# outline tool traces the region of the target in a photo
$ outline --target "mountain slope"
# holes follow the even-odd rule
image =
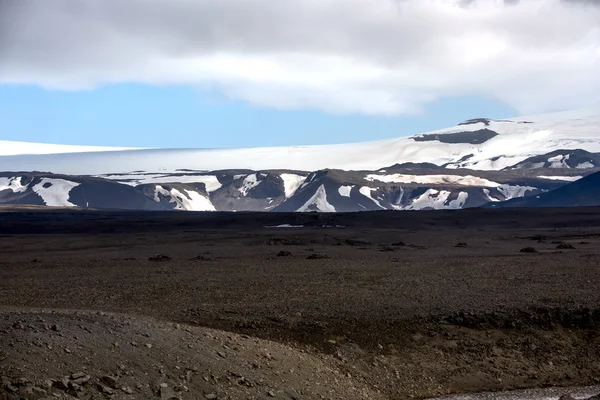
[[[512,166],[529,158],[559,150],[580,149],[592,153],[600,153],[600,110],[580,110],[575,111],[502,120],[478,119],[466,121],[454,127],[407,137],[354,144],[236,149],[157,149],[61,154],[0,156],[0,170],[46,171],[63,174],[92,175],[137,171],[174,173],[178,170],[210,171],[228,169],[246,169],[255,170],[286,169],[306,171],[315,171],[329,168],[348,170],[377,170],[383,166],[409,162],[418,163],[431,163],[449,168],[466,168],[480,170],[497,170]]]
[[[498,203],[488,204],[485,207],[495,208],[518,207],[560,207],[583,206],[600,206],[600,172],[596,172],[581,179],[546,193],[528,197],[512,199],[508,201]]]
[[[397,165],[376,171],[321,170],[312,172],[281,170],[254,171],[248,170],[227,170],[208,172],[179,172],[175,174],[164,174],[136,172],[122,175],[86,176],[74,176],[35,172],[14,172],[0,173],[0,204],[24,204],[52,206],[152,210],[316,212],[347,212],[377,210],[455,209],[481,206],[491,201],[498,202],[518,197],[541,194],[563,186],[579,176],[569,175],[570,170],[554,171],[550,169],[498,171],[449,170],[426,164],[418,165]],[[544,176],[549,170],[557,176]],[[592,172],[575,171],[584,175]]]

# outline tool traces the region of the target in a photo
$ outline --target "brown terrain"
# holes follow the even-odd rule
[[[600,384],[600,208],[391,212],[342,214],[164,213],[18,209],[5,208],[0,217],[0,374],[3,378],[0,399],[26,398],[297,399],[390,399],[425,398],[450,394],[555,386],[582,386]],[[304,225],[300,228],[273,228],[280,224]]]

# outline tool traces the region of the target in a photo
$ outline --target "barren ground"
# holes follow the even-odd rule
[[[57,379],[86,364],[71,355],[51,369],[44,363],[64,351],[59,344],[47,350],[54,333],[45,326],[48,314],[38,315],[36,309],[87,310],[88,322],[108,326],[117,323],[126,352],[119,351],[120,360],[110,356],[111,339],[91,333],[89,338],[66,329],[72,347],[88,351],[90,346],[100,346],[89,357],[106,357],[90,375],[95,380],[103,374],[119,375],[127,385],[142,384],[137,399],[156,394],[161,378],[180,390],[186,383],[158,364],[173,364],[174,356],[201,365],[197,376],[214,375],[214,389],[190,385],[178,394],[186,398],[200,398],[212,389],[221,398],[269,398],[295,390],[297,398],[422,398],[445,394],[534,387],[590,385],[600,383],[600,208],[549,210],[467,210],[455,212],[390,212],[329,215],[304,214],[142,213],[16,210],[0,213],[0,304],[5,310],[0,323],[0,374],[10,379]],[[265,383],[242,392],[237,381],[226,379],[229,362],[212,363],[209,358],[170,348],[148,360],[147,348],[129,346],[138,323],[155,333],[175,335],[164,343],[201,339],[208,328],[232,332],[230,340],[257,343],[273,352],[285,350],[292,374],[282,383],[264,371],[252,371],[252,363],[259,357],[255,349],[240,351],[230,363],[234,373]],[[132,360],[127,368],[138,378],[144,370],[150,375],[128,382],[116,367],[123,359]],[[99,315],[95,311],[116,313],[135,326],[130,331],[127,324]],[[314,375],[311,387],[304,387],[310,369],[328,372]],[[66,320],[59,325],[71,326],[72,314],[50,314]],[[28,345],[35,356],[14,360]],[[305,225],[301,228],[266,228],[282,224]],[[216,351],[218,347],[202,341],[205,351]],[[174,329],[170,323],[178,323],[192,330]],[[22,319],[24,329],[12,327]],[[532,246],[536,253],[519,251]],[[323,392],[309,389],[321,385]]]

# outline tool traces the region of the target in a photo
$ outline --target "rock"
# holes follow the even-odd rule
[[[537,250],[535,248],[531,247],[525,247],[520,250],[521,253],[537,253]]]
[[[400,247],[406,246],[406,244],[404,242],[400,241],[398,242],[392,243],[391,246]]]
[[[58,331],[60,330],[58,326],[59,325],[53,324],[50,329],[53,331]]]
[[[466,248],[468,246],[466,242],[461,242],[457,243],[454,247],[461,248]]]
[[[127,394],[132,394],[133,392],[133,390],[131,388],[124,386],[122,388],[121,386],[121,391],[122,391]]]
[[[565,394],[561,396],[559,400],[575,400],[575,398],[570,394]]]
[[[217,355],[223,358],[226,358],[226,354],[220,351],[217,351]]]
[[[153,345],[149,343],[146,343],[145,346],[146,347],[149,349],[152,349]]]
[[[217,394],[215,393],[209,393],[204,395],[204,398],[208,400],[214,400],[218,398]]]
[[[374,244],[370,241],[362,239],[348,239],[344,241],[346,242],[345,243],[351,246],[364,246],[370,245]]]
[[[148,260],[154,262],[163,262],[170,261],[171,259],[171,257],[163,254],[156,254],[149,257]]]
[[[267,390],[267,395],[270,397],[275,397],[276,395],[274,391],[273,390],[269,390],[268,392]]]
[[[53,380],[52,383],[52,388],[56,388],[56,389],[64,391],[68,390],[68,380]]]
[[[84,385],[84,384],[88,383],[91,378],[89,375],[85,375],[71,381],[73,383],[79,385]]]
[[[306,257],[306,259],[310,260],[321,259],[326,259],[330,257],[326,255],[318,254],[314,253]]]
[[[287,257],[292,256],[292,253],[288,251],[279,251],[281,252],[277,253],[277,257]]]
[[[561,243],[555,248],[560,249],[574,249],[576,248],[572,245],[568,243]]]
[[[67,348],[64,349],[65,353],[70,354],[71,354],[71,350]]]
[[[180,398],[179,397],[173,389],[168,387],[163,387],[162,384],[159,390],[160,390],[160,399],[163,400],[177,400]]]
[[[100,380],[101,383],[111,388],[116,388],[117,383],[117,379],[113,377],[107,375],[101,377]]]
[[[97,382],[96,387],[100,392],[105,394],[112,395],[115,393],[113,389],[107,386]]]
[[[11,384],[6,384],[8,385],[4,385],[4,388],[6,392],[11,393],[16,393],[18,390],[19,389]]]
[[[30,387],[24,388],[20,391],[20,396],[25,399],[30,400],[36,400],[44,398],[47,396],[47,391],[38,387],[34,386]]]
[[[74,373],[70,376],[71,380],[76,380],[82,378],[86,376],[86,374],[82,372],[76,372],[78,373]]]

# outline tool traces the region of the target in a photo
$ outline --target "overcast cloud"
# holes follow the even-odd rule
[[[174,0],[0,0],[0,83],[25,83],[66,90],[83,90],[114,82],[135,82],[151,84],[186,84],[220,90],[227,96],[261,106],[286,109],[311,108],[338,113],[353,112],[390,115],[417,112],[427,103],[443,96],[473,95],[490,97],[505,102],[523,114],[600,105],[600,7],[595,1],[571,0]]]

